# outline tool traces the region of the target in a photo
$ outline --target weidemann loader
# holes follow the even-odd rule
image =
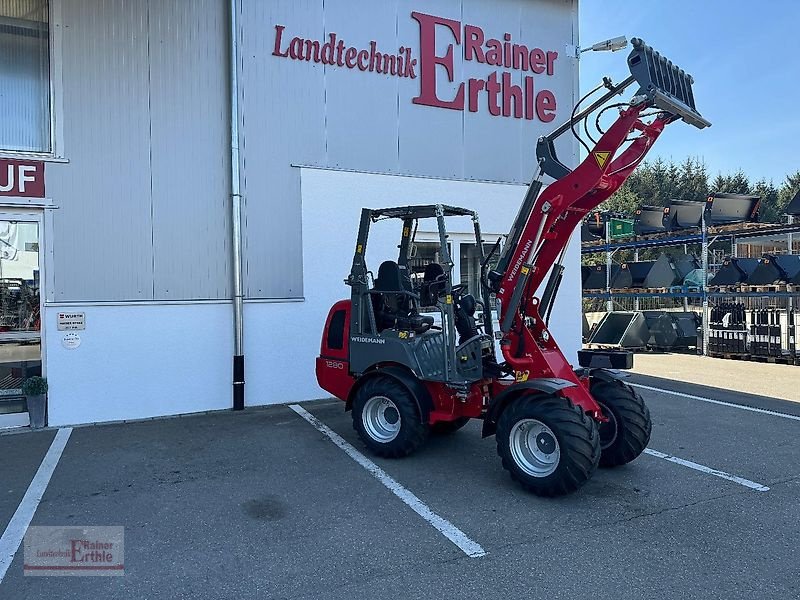
[[[570,120],[537,141],[538,175],[529,188],[500,253],[500,239],[486,256],[476,212],[447,205],[421,205],[362,210],[351,271],[345,282],[351,287],[350,299],[335,303],[326,320],[316,372],[320,386],[345,402],[359,436],[370,450],[383,457],[405,457],[420,447],[428,435],[454,432],[471,419],[481,419],[483,437],[495,435],[502,464],[520,484],[537,495],[553,496],[574,492],[590,478],[598,466],[613,467],[631,462],[647,447],[651,432],[650,414],[640,395],[624,382],[621,370],[633,366],[630,352],[579,350],[578,368],[573,369],[549,331],[548,324],[564,269],[563,260],[571,235],[584,216],[616,192],[646,155],[667,125],[680,119],[701,129],[711,124],[696,111],[690,76],[637,38],[627,60],[631,75],[616,86],[607,78],[575,106]],[[453,260],[448,251],[446,218],[461,216],[473,220],[476,246],[481,262],[481,290],[471,290],[452,282]],[[402,223],[398,257],[380,263],[375,276],[364,261],[370,225],[381,219],[399,219]],[[436,219],[439,237],[438,262],[430,262],[421,273],[412,273],[409,264],[418,220]],[[556,156],[554,141],[568,131],[579,139],[589,154],[574,170],[567,167]],[[595,123],[600,136],[591,149],[577,134],[576,128],[598,110]],[[604,132],[600,129],[601,113],[618,108],[617,120]],[[628,102],[609,103],[635,83],[639,88]],[[605,93],[584,110],[577,110],[589,96],[605,89]],[[499,330],[494,332],[492,309],[496,304]],[[496,356],[494,338],[498,339],[502,357]],[[555,180],[543,189],[544,174]]]

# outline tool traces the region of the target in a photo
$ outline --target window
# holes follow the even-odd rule
[[[460,280],[461,284],[466,286],[469,293],[473,294],[476,298],[480,299],[482,291],[480,284],[481,266],[480,255],[476,244],[462,243],[460,246]],[[488,265],[489,270],[494,269],[499,261],[500,253],[498,250],[492,257]],[[483,244],[483,248],[484,256],[488,256],[495,244]],[[491,300],[492,308],[495,304],[495,295],[491,294]]]
[[[51,111],[48,0],[0,0],[0,116],[0,150],[43,153],[51,151]]]

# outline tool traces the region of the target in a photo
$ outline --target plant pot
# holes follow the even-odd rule
[[[31,428],[41,428],[45,427],[46,395],[32,395],[30,396],[26,396],[26,400]]]

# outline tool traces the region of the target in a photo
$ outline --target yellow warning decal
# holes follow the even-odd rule
[[[356,253],[361,255],[363,248],[362,244],[358,244],[356,249]]]
[[[446,304],[452,304],[452,297],[451,295],[447,295],[446,298]]]
[[[522,275],[526,275],[528,274],[530,269],[528,267],[524,266],[521,269],[521,271]]]
[[[408,227],[404,227],[402,233],[403,237],[408,237],[410,233],[410,228]]]
[[[515,374],[515,378],[516,382],[526,382],[530,375],[529,369],[524,371],[516,371]]]
[[[593,154],[598,165],[602,169],[604,168],[612,152],[606,151],[594,151]]]

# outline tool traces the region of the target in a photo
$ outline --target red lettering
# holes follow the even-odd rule
[[[468,108],[470,112],[478,112],[478,93],[483,90],[485,82],[483,80],[471,78],[468,82],[468,89],[469,93]]]
[[[465,60],[472,60],[474,56],[477,61],[481,63],[485,62],[484,52],[483,51],[482,46],[484,42],[484,31],[479,27],[471,25],[465,25],[464,29],[465,41]]]
[[[357,49],[353,47],[349,47],[346,52],[344,58],[346,66],[351,69],[355,68],[356,66],[355,58],[357,54]]]
[[[383,54],[377,51],[376,47],[377,45],[375,41],[370,41],[370,56],[369,71],[376,71],[381,74],[381,65],[383,57]]]
[[[543,73],[545,70],[545,65],[546,59],[544,51],[538,48],[534,48],[530,53],[529,61],[530,65],[530,68],[534,73],[539,74]]]
[[[499,40],[494,39],[490,39],[486,42],[486,46],[490,49],[487,50],[485,55],[487,64],[498,66],[502,66],[502,46]]]
[[[522,118],[523,114],[523,102],[522,87],[511,83],[511,72],[505,72],[502,74],[503,108],[503,116],[508,117],[512,115],[511,105],[511,101],[514,100],[514,109],[513,113],[515,118]]]
[[[363,71],[367,71],[368,67],[369,53],[365,50],[363,50],[358,53],[357,64],[359,70]]]
[[[288,56],[288,50],[282,53],[280,49],[281,44],[282,34],[286,26],[276,25],[276,35],[274,49],[272,54],[275,56],[286,57]]]
[[[547,75],[554,75],[554,62],[558,57],[558,53],[554,51],[547,51]]]
[[[545,123],[551,122],[555,118],[556,104],[556,98],[550,90],[543,90],[536,95],[536,112],[539,120]]]
[[[523,45],[519,45],[515,44],[512,51],[513,55],[513,69],[520,69],[527,72],[529,68],[529,51],[527,47]]]
[[[322,48],[321,55],[321,62],[327,65],[331,65],[335,64],[334,51],[336,43],[336,33],[329,33],[329,42],[325,43]]]
[[[313,55],[314,62],[320,62],[320,45],[319,41],[313,40],[305,40],[305,60],[310,61]]]
[[[503,45],[504,52],[504,56],[503,65],[507,68],[511,68],[511,46],[510,42],[511,38],[511,33],[504,33],[504,39],[505,41]]]
[[[339,67],[344,66],[343,59],[344,45],[344,41],[340,40],[337,45],[336,50],[336,63]]]
[[[525,76],[525,118],[528,120],[534,120],[534,78],[530,76]]]
[[[458,87],[454,99],[450,101],[441,100],[436,93],[436,65],[443,65],[448,77],[448,81],[453,82],[454,78],[453,50],[453,44],[448,44],[448,48],[444,56],[440,57],[436,55],[436,25],[442,25],[449,29],[456,43],[460,45],[461,41],[461,30],[459,21],[429,15],[415,11],[410,14],[419,24],[420,30],[420,92],[418,96],[412,99],[412,103],[458,110],[464,110],[464,86],[463,81]]]
[[[407,48],[406,51],[405,67],[402,76],[413,79],[417,78],[414,69],[417,64],[417,59],[411,59],[411,48]]]
[[[499,116],[501,111],[498,102],[498,94],[501,88],[501,87],[497,79],[497,72],[493,72],[487,79],[486,88],[488,100],[488,110],[492,116]]]
[[[289,57],[292,59],[298,59],[302,60],[304,56],[303,57],[304,39],[296,37],[291,40],[289,47]]]

